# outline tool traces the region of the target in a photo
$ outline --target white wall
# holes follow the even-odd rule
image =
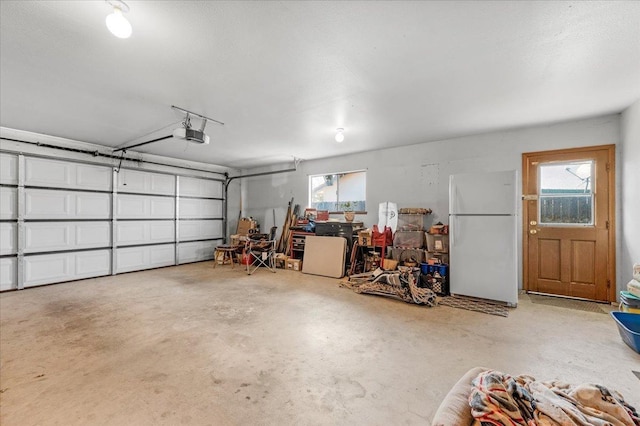
[[[385,201],[394,201],[401,207],[427,207],[433,209],[433,214],[429,216],[426,225],[440,221],[448,223],[448,180],[450,174],[479,171],[517,170],[521,173],[522,153],[593,145],[618,144],[620,140],[620,114],[615,114],[583,120],[476,135],[453,139],[324,159],[302,162],[296,172],[256,178],[246,178],[243,187],[244,213],[257,219],[262,223],[273,223],[272,214],[276,210],[276,225],[281,229],[288,202],[293,196],[303,210],[308,200],[308,176],[341,170],[367,170],[367,214],[357,216],[356,220],[363,220],[368,227],[377,222],[378,204]],[[521,254],[521,233],[520,229],[518,245]],[[520,254],[519,265],[521,272],[522,263]]]
[[[619,244],[618,257],[619,262],[618,275],[619,286],[625,286],[632,276],[632,265],[640,262],[640,102],[639,100],[622,113],[622,139],[620,149],[621,187],[621,224],[622,231]]]

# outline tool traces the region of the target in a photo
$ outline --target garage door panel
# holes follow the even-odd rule
[[[158,242],[171,242],[175,241],[175,222],[171,221],[155,221],[150,223],[150,235],[149,240],[155,243]]]
[[[106,191],[111,190],[112,169],[108,167],[82,164],[49,159],[35,158],[25,158],[25,186],[41,186],[61,188]]]
[[[111,231],[111,226],[110,222],[82,222],[75,225],[76,230],[75,241],[76,246],[81,248],[96,247],[100,246],[103,247],[111,245],[111,239],[110,235]]]
[[[76,186],[80,189],[89,189],[111,191],[113,170],[111,168],[88,165],[78,164],[75,169],[76,180],[75,181]]]
[[[17,188],[0,187],[0,219],[17,219]]]
[[[0,224],[0,255],[8,255],[17,253],[17,223],[10,223],[4,222]]]
[[[215,248],[219,243],[219,241],[201,241],[197,242],[180,243],[179,247],[179,262],[180,264],[200,261],[213,259],[213,255]]]
[[[193,218],[197,219],[214,218],[222,218],[222,200],[179,198],[179,212],[180,218],[185,219]]]
[[[116,243],[118,246],[127,245],[132,245],[150,243],[173,242],[175,237],[175,226],[173,221],[117,221],[117,236]]]
[[[121,169],[118,175],[118,192],[129,192],[150,194],[175,195],[175,176],[134,170]]]
[[[27,256],[24,257],[25,279],[25,287],[68,281],[106,275],[110,273],[110,250],[97,250],[72,253],[61,253]]]
[[[215,181],[211,180],[186,177],[181,176],[179,182],[179,192],[180,196],[188,196],[210,198],[222,198],[222,182]]]
[[[173,218],[175,209],[175,200],[172,198],[162,197],[157,198],[150,198],[150,217],[157,218]]]
[[[222,221],[218,220],[183,220],[179,222],[179,235],[180,241],[200,240],[205,239],[218,238],[222,238]]]
[[[110,195],[97,193],[78,193],[75,198],[76,202],[76,218],[94,218],[103,217],[107,218],[111,217],[110,213],[111,207],[111,202]]]
[[[18,181],[18,174],[17,170],[18,166],[18,156],[5,153],[0,153],[0,183],[5,184],[13,185],[17,185]]]
[[[110,246],[110,222],[27,222],[25,225],[25,253],[82,249],[104,247]]]
[[[174,217],[175,202],[173,197],[162,197],[142,195],[124,194],[119,194],[117,200],[117,215],[118,219],[146,219],[150,218],[159,219],[170,219]]]
[[[172,243],[166,245],[144,246],[121,248],[117,249],[116,261],[117,265],[117,273],[129,272],[134,271],[166,266],[170,266],[175,264],[175,247]]]
[[[17,258],[13,257],[14,258],[0,258],[0,291],[8,290],[17,289]]]
[[[110,218],[110,195],[106,193],[74,192],[66,192],[57,190],[35,189],[25,189],[25,219],[106,219]]]
[[[75,277],[84,277],[100,275],[105,275],[110,273],[111,262],[110,261],[111,257],[109,251],[88,251],[86,252],[76,253],[75,272]]]

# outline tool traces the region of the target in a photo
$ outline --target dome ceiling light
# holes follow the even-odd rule
[[[128,20],[124,17],[123,13],[129,12],[130,8],[124,1],[118,0],[104,0],[113,7],[113,13],[106,17],[106,25],[110,32],[117,37],[125,39],[130,37],[132,33],[132,27]]]

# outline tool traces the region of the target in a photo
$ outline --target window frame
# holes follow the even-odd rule
[[[584,160],[577,160],[566,162],[562,161],[558,161],[541,163],[538,168],[538,181],[537,185],[538,189],[537,218],[538,226],[543,227],[583,227],[581,228],[595,227],[595,213],[596,209],[595,202],[595,160],[590,159]],[[579,193],[542,193],[542,168],[546,166],[556,166],[560,164],[577,164],[579,163],[590,163],[589,192]],[[543,199],[580,198],[586,198],[589,197],[590,212],[591,210],[590,222],[586,223],[568,222],[543,222],[542,217]]]
[[[364,184],[364,196],[365,210],[353,210],[355,214],[367,214],[367,182],[366,177],[368,169],[360,169],[356,170],[311,174],[307,175],[308,177],[308,206],[311,207],[312,205],[312,196],[313,192],[312,183],[312,178],[317,177],[322,177],[330,175],[337,175],[335,176],[359,173],[364,173],[365,177]],[[336,206],[343,202],[340,201],[339,184],[340,178],[334,183],[338,186],[337,191],[337,195]],[[343,210],[329,210],[329,215],[341,215],[346,212]]]

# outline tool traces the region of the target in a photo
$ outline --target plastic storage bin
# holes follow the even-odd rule
[[[397,231],[394,235],[393,243],[394,247],[417,248],[424,248],[424,232],[420,231]]]
[[[640,314],[637,314],[625,312],[611,312],[611,316],[613,317],[617,324],[620,335],[623,341],[636,352],[640,354]]]
[[[449,240],[448,235],[444,234],[433,234],[425,233],[427,245],[427,250],[430,252],[442,252],[446,253],[449,249]]]
[[[420,214],[404,214],[400,213],[398,216],[398,225],[397,230],[402,231],[420,231],[424,230],[424,215]]]

